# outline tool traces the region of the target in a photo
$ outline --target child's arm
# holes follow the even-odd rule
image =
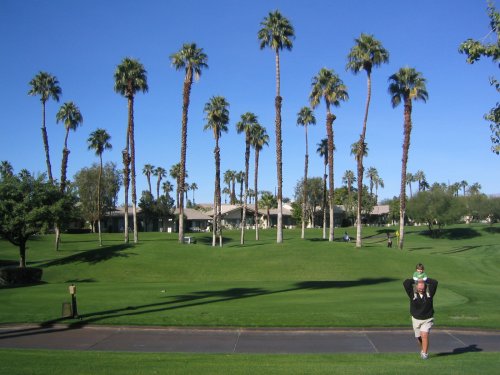
[[[425,281],[429,280],[428,279],[427,275],[425,272],[421,274],[421,278]]]

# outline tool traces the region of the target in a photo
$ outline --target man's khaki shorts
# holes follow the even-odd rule
[[[421,332],[430,332],[431,329],[434,323],[433,317],[425,320],[420,320],[413,317],[412,318],[412,323],[415,334],[415,338],[416,336],[417,338],[421,336]]]

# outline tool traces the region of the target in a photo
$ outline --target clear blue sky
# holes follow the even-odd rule
[[[130,1],[2,0],[0,4],[0,160],[9,160],[17,171],[24,168],[34,172],[45,172],[45,163],[41,131],[41,106],[38,98],[27,95],[30,80],[42,69],[58,77],[63,93],[60,102],[48,101],[47,106],[47,124],[54,175],[59,178],[64,133],[63,126],[55,123],[55,114],[65,101],[75,101],[83,114],[84,124],[68,137],[70,150],[68,176],[98,160],[85,144],[90,132],[99,127],[105,128],[112,136],[113,151],[104,153],[104,161],[115,161],[121,169],[121,150],[124,146],[127,117],[126,99],[113,92],[113,72],[125,56],[140,59],[148,73],[149,93],[136,95],[135,112],[138,193],[147,188],[146,178],[140,173],[145,162],[168,169],[179,160],[183,73],[172,68],[168,57],[186,42],[195,42],[207,53],[209,67],[192,89],[189,117],[187,165],[190,183],[197,182],[196,202],[212,202],[214,170],[212,133],[203,131],[204,120],[203,107],[212,95],[224,95],[230,104],[230,131],[221,138],[221,171],[244,169],[244,137],[235,132],[235,124],[243,112],[254,111],[271,136],[270,147],[261,151],[260,189],[274,191],[276,185],[274,131],[275,68],[273,51],[259,49],[257,35],[262,19],[272,10],[279,9],[293,24],[296,34],[293,50],[281,55],[284,196],[292,197],[295,184],[302,177],[304,157],[304,130],[296,125],[296,114],[308,101],[312,78],[323,67],[335,69],[348,87],[350,100],[335,110],[335,184],[339,187],[345,169],[355,170],[355,162],[349,151],[360,132],[366,96],[366,74],[353,75],[345,70],[346,56],[361,32],[374,34],[390,52],[390,63],[374,70],[372,99],[367,134],[369,153],[364,165],[376,167],[386,184],[378,195],[383,198],[399,195],[403,120],[403,107],[392,109],[387,91],[387,78],[403,66],[415,67],[428,81],[429,102],[416,102],[413,112],[413,128],[408,171],[424,170],[429,182],[479,182],[487,194],[500,193],[498,175],[499,157],[490,151],[489,127],[482,117],[498,100],[498,95],[488,82],[488,77],[497,74],[498,69],[489,59],[469,66],[458,52],[458,45],[467,38],[481,39],[487,36],[489,21],[486,14],[486,0],[357,1],[299,0]],[[325,112],[322,104],[316,111],[317,123],[309,132],[310,161],[309,176],[323,176],[323,162],[315,152],[317,143],[325,136]]]

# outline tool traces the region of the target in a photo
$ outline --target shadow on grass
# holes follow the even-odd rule
[[[66,280],[65,283],[91,283],[96,282],[98,281],[92,278],[87,278],[85,279],[74,279]]]
[[[131,255],[136,255],[133,253],[123,253],[123,251],[131,247],[124,243],[118,245],[106,246],[99,248],[86,251],[80,252],[76,254],[59,259],[54,260],[38,265],[41,267],[47,267],[71,264],[72,263],[88,263],[92,265],[117,257],[128,257]]]
[[[207,246],[212,246],[212,240],[213,240],[211,235],[209,236],[206,235],[202,236],[193,236],[195,239],[197,243]],[[231,238],[223,236],[223,246],[231,244],[231,243],[235,241]],[[216,247],[220,246],[219,245],[219,240],[217,237],[216,243]]]
[[[496,234],[500,233],[500,227],[494,227],[493,226],[489,227],[483,228],[483,232],[484,231],[490,234]]]
[[[425,231],[421,232],[421,235],[438,239],[459,240],[470,239],[480,237],[482,234],[475,229],[471,228],[448,228],[450,229],[445,229],[429,231]]]
[[[483,351],[483,349],[479,348],[478,348],[476,344],[474,344],[464,347],[452,349],[454,350],[450,352],[445,352],[437,353],[435,356],[437,357],[453,355],[457,355],[461,354],[479,352]]]
[[[19,261],[9,260],[1,260],[0,258],[0,268],[2,267],[6,267],[15,266],[19,264]]]
[[[389,278],[364,278],[357,280],[333,281],[306,281],[298,282],[285,289],[272,290],[258,287],[254,288],[233,288],[218,290],[214,290],[198,291],[186,294],[171,296],[169,301],[132,306],[127,306],[119,308],[93,312],[80,315],[79,320],[64,318],[55,319],[41,323],[38,327],[11,331],[0,334],[0,339],[40,334],[81,328],[89,324],[112,318],[140,315],[161,312],[166,312],[180,309],[226,302],[230,301],[291,292],[303,290],[311,290],[341,288],[356,287],[373,285],[395,281],[397,279]],[[56,326],[61,323],[68,325],[65,326]]]

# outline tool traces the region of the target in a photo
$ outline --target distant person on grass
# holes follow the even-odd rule
[[[433,304],[433,299],[437,289],[438,281],[433,279],[428,278],[426,283],[422,278],[415,281],[412,279],[406,279],[403,283],[404,288],[410,300],[410,311],[414,332],[420,348],[420,354],[422,359],[428,359],[429,339],[429,334],[434,322],[433,317],[434,313]],[[413,287],[416,283],[417,297],[414,299]]]

